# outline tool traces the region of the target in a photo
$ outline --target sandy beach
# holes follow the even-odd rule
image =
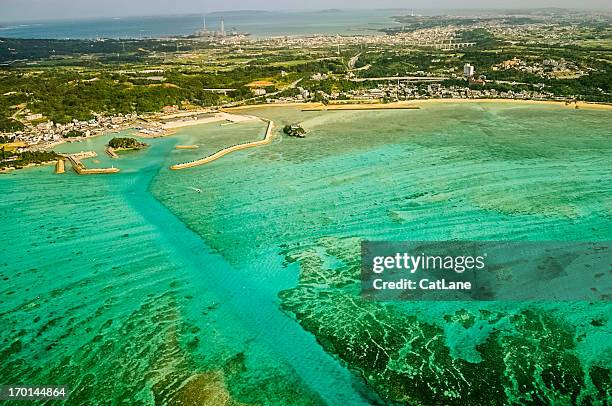
[[[244,110],[251,110],[255,108],[288,107],[298,107],[308,110],[375,110],[421,108],[428,105],[443,104],[472,103],[497,103],[523,105],[547,105],[573,109],[612,110],[612,104],[608,104],[587,102],[567,103],[563,101],[542,100],[492,99],[454,99],[425,99],[394,102],[385,104],[381,103],[340,103],[324,105],[323,103],[304,102],[280,103],[272,103],[241,106],[222,109],[210,117],[190,119],[187,118],[194,113],[172,115],[165,118],[177,118],[161,125],[159,133],[149,134],[139,132],[138,136],[144,138],[154,138],[174,135],[179,128],[216,122],[226,121],[232,123],[237,123],[247,121],[258,120],[259,118],[253,115],[239,114]],[[64,139],[45,143],[34,147],[34,149],[50,149],[66,142],[80,142],[93,136],[68,139]],[[119,128],[98,133],[92,137],[135,128],[133,123],[123,125]]]
[[[401,101],[383,104],[384,103],[337,103],[325,105],[321,103],[274,103],[242,106],[224,109],[231,112],[260,107],[301,107],[302,109],[323,110],[339,110],[348,109],[352,110],[391,109],[405,109],[410,106],[419,107],[424,107],[428,105],[439,104],[474,103],[492,103],[542,105],[548,105],[575,109],[577,105],[579,109],[589,109],[608,110],[612,109],[612,104],[608,104],[584,102],[571,103],[567,104],[563,101],[543,100],[498,99],[458,99],[446,98],[444,99],[425,99]]]
[[[583,102],[571,103],[567,104],[563,101],[543,100],[530,100],[508,99],[425,99],[423,100],[417,100],[397,103],[407,103],[419,106],[425,106],[428,104],[451,103],[493,103],[516,104],[544,105],[548,105],[575,109],[577,105],[579,109],[589,109],[608,110],[612,109],[612,105],[607,104]]]
[[[231,112],[251,109],[259,107],[292,107],[313,108],[318,107],[324,105],[322,103],[310,102],[291,102],[287,103],[267,103],[246,105],[234,107],[230,107],[222,109],[222,111]]]
[[[189,119],[185,120],[170,121],[163,124],[162,126],[165,130],[169,130],[183,127],[203,124],[215,122],[226,121],[234,123],[257,120],[258,118],[254,116],[232,114],[224,112],[219,112],[210,117]]]

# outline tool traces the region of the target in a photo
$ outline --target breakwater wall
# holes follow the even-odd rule
[[[272,141],[274,124],[272,120],[263,120],[268,122],[268,124],[264,138],[262,140],[239,144],[227,147],[201,159],[171,166],[170,169],[175,170],[180,170],[192,167],[203,165],[214,161],[232,152],[254,147],[266,145]]]
[[[113,168],[97,168],[89,169],[74,155],[66,155],[66,158],[70,161],[73,168],[76,173],[80,175],[97,174],[105,174],[118,173],[120,170],[117,168],[111,167]]]

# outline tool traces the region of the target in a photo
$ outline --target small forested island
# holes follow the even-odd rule
[[[133,138],[125,137],[115,137],[109,141],[108,146],[115,150],[129,150],[145,148],[148,145]]]
[[[7,152],[3,147],[0,151],[0,170],[11,168],[19,169],[31,165],[37,165],[56,161],[59,159],[59,155],[53,151],[25,151],[20,153],[14,152]]]
[[[289,136],[301,138],[305,138],[305,130],[298,124],[294,124],[290,125],[286,125],[283,129],[283,132],[287,135]]]

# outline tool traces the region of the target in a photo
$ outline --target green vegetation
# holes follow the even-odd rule
[[[478,46],[483,47],[493,47],[499,44],[501,42],[493,36],[489,31],[483,28],[478,28],[471,30],[462,32],[460,38],[461,42],[475,42]]]
[[[21,153],[9,153],[2,148],[0,151],[0,168],[9,168],[7,167],[21,168],[30,164],[40,164],[54,161],[58,159],[59,155],[52,151],[25,151]]]
[[[24,126],[22,123],[13,119],[0,116],[0,132],[11,132],[23,130]],[[2,109],[2,107],[0,104],[0,109]]]
[[[7,87],[5,91],[4,89],[3,83],[6,77],[6,76],[0,68],[0,89],[4,90],[0,92],[0,132],[10,132],[19,131],[25,128],[23,124],[12,117],[14,113],[18,110],[18,106],[21,102],[20,98],[16,97]]]
[[[72,138],[81,137],[85,134],[81,131],[77,130],[71,130],[65,134],[64,135],[65,138]]]
[[[346,41],[340,49],[326,42],[314,42],[300,47],[290,46],[281,41],[270,40],[221,45],[185,39],[105,40],[39,40],[1,39],[0,48],[0,125],[0,132],[15,132],[38,124],[27,119],[28,114],[41,114],[48,120],[61,124],[77,120],[90,120],[99,114],[109,116],[160,112],[164,106],[175,105],[185,108],[211,107],[260,103],[272,98],[292,98],[303,100],[298,86],[309,91],[309,101],[326,102],[332,99],[351,99],[351,94],[386,84],[382,82],[352,81],[353,76],[361,79],[402,76],[437,76],[449,78],[442,85],[466,88],[468,84],[462,77],[464,63],[475,65],[476,76],[486,76],[486,84],[469,84],[471,89],[522,92],[541,92],[553,97],[612,103],[612,58],[612,31],[607,17],[592,18],[557,10],[541,10],[537,12],[527,11],[519,15],[464,17],[442,16],[425,17],[400,16],[395,19],[403,26],[386,30],[389,35],[414,35],[414,44],[394,38],[387,43]],[[254,81],[269,81],[265,95],[255,96],[248,84]],[[455,42],[476,43],[459,49],[440,49],[450,38]],[[502,67],[503,62],[520,59],[520,65]],[[420,92],[427,93],[427,85],[413,84]],[[349,71],[349,61],[356,56],[354,67]],[[422,43],[423,33],[423,29],[428,39]],[[388,93],[380,98],[395,98]],[[65,136],[78,136],[76,131]]]
[[[299,59],[299,63],[293,64],[290,68],[270,62],[268,53],[238,61],[227,57],[230,49],[210,49],[207,45],[185,42],[180,49],[198,52],[194,57],[184,58],[175,53],[163,60],[158,58],[161,51],[172,48],[176,51],[176,41],[131,41],[125,52],[117,49],[119,42],[71,41],[7,40],[0,47],[0,58],[5,47],[25,50],[23,57],[36,61],[36,67],[23,64],[23,60],[15,61],[13,68],[0,68],[0,94],[11,94],[0,98],[0,131],[15,131],[23,128],[23,123],[11,118],[25,106],[33,113],[39,113],[56,123],[66,124],[73,120],[89,120],[100,114],[111,116],[119,114],[137,114],[159,112],[166,105],[215,106],[250,99],[253,95],[248,83],[265,78],[275,83],[268,91],[284,90],[293,81],[316,72],[342,73],[344,69],[342,62],[336,58],[320,58],[328,53],[315,50],[306,55],[297,51],[279,51],[283,60]],[[141,61],[108,59],[112,56],[103,52],[116,52],[125,57],[137,46],[151,57]],[[221,94],[213,89],[230,89]],[[56,58],[60,51],[66,55],[61,59]],[[49,49],[54,49],[53,59],[49,55]],[[5,59],[16,55],[4,53]]]
[[[168,52],[174,52],[178,49],[189,52],[211,48],[210,44],[196,41],[179,41],[178,47],[175,41],[158,39],[126,40],[107,39],[103,40],[70,40],[50,39],[46,40],[1,38],[2,42],[0,49],[0,64],[8,64],[18,60],[35,60],[51,58],[58,59],[64,59],[63,64],[75,56],[87,55],[97,57],[93,61],[101,60],[107,62],[137,62],[150,59],[159,53]]]
[[[11,143],[15,141],[15,139],[14,137],[6,136],[0,136],[0,144],[6,144]]]
[[[294,125],[288,125],[284,126],[283,131],[286,135],[294,137],[303,138],[305,137],[305,132],[304,128],[297,124],[292,124]]]
[[[533,37],[534,43],[528,44],[513,37],[501,38],[482,28],[463,30],[456,41],[467,42],[476,42],[475,46],[452,50],[434,49],[426,47],[411,47],[404,49],[394,46],[385,46],[363,52],[360,56],[356,67],[365,69],[359,72],[361,78],[379,77],[437,75],[451,78],[444,82],[444,86],[453,86],[468,87],[467,82],[462,77],[463,66],[467,63],[475,66],[477,76],[485,76],[487,81],[487,85],[469,84],[471,89],[494,89],[500,91],[531,91],[540,89],[559,97],[591,101],[612,103],[612,70],[611,47],[597,48],[572,45],[558,45],[542,44],[543,40]],[[522,64],[504,69],[500,67],[503,62],[518,59]],[[339,80],[335,85],[344,90],[351,90],[351,86],[344,86]],[[567,66],[563,75],[564,69],[554,67],[558,65]]]
[[[144,143],[142,143],[137,140],[133,138],[125,137],[115,137],[109,141],[108,146],[117,149],[139,149],[144,147],[147,145]]]

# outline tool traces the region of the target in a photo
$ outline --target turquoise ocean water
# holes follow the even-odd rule
[[[300,121],[308,133],[306,139],[279,137],[272,145],[233,153],[211,164],[182,171],[169,171],[169,165],[204,155],[226,145],[263,136],[265,122],[188,127],[169,138],[146,140],[151,147],[110,160],[102,151],[111,135],[59,147],[64,152],[95,150],[100,155],[85,162],[90,167],[116,165],[122,173],[106,176],[55,175],[49,166],[21,170],[0,176],[0,280],[0,381],[4,383],[67,384],[73,389],[69,404],[129,401],[143,404],[174,402],[218,404],[220,399],[259,404],[367,404],[395,396],[377,377],[378,369],[343,348],[370,348],[355,332],[381,329],[378,319],[362,318],[358,292],[353,292],[350,278],[338,286],[335,279],[354,259],[359,238],[401,240],[609,240],[612,235],[611,165],[610,160],[612,117],[608,111],[574,110],[554,107],[476,103],[468,105],[431,105],[419,110],[365,112],[302,112],[296,108],[256,108],[249,112],[274,120],[278,126]],[[523,304],[503,303],[408,303],[397,308],[378,307],[377,312],[397,311],[439,327],[448,356],[477,366],[488,354],[479,346],[497,330],[524,336],[529,332],[513,325],[512,317],[524,309],[554,315],[556,322],[571,326],[571,334],[560,327],[551,336],[572,336],[563,350],[579,361],[559,367],[560,371],[588,371],[575,393],[596,398],[612,364],[610,306],[607,302]],[[460,312],[498,312],[495,323],[476,320],[468,329],[446,321]],[[201,144],[197,150],[175,150],[174,145]],[[545,396],[558,396],[539,387]]]

